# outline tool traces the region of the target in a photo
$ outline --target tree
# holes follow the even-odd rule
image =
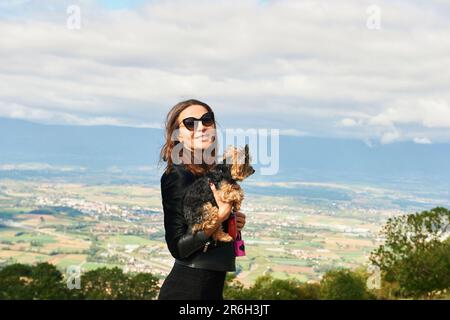
[[[323,277],[320,283],[321,298],[325,300],[364,300],[374,298],[367,292],[365,279],[359,274],[346,269],[336,270],[328,271]]]
[[[243,285],[240,281],[236,280],[236,274],[232,273],[227,273],[224,286],[223,293],[224,299],[229,300],[240,300],[249,299],[247,298],[246,297],[246,290]]]
[[[32,270],[31,266],[20,264],[13,264],[3,268],[0,272],[0,300],[13,300],[32,299],[32,292],[27,288],[27,284],[31,279],[31,274]]]
[[[448,237],[450,216],[450,211],[442,207],[438,207],[429,211],[389,218],[381,233],[385,239],[385,243],[371,253],[370,260],[373,264],[379,267],[382,272],[384,280],[392,284],[397,283],[403,296],[422,297],[432,296],[435,292],[450,288],[450,241]]]
[[[66,299],[70,295],[69,291],[67,287],[63,281],[63,276],[59,270],[54,265],[47,263],[39,263],[32,267],[31,279],[30,286],[30,290],[32,290],[34,299],[42,299],[46,300],[59,299]]]
[[[153,299],[157,296],[158,290],[158,279],[151,274],[143,273],[139,273],[135,275],[124,274],[122,270],[116,267],[111,269],[105,268],[101,268],[87,272],[81,276],[81,294],[84,299],[105,300],[117,300],[115,299],[126,300],[132,299],[141,300]]]
[[[224,290],[224,297],[227,299],[255,300],[267,299],[268,300],[319,300],[319,285],[302,283],[295,279],[289,279],[283,280],[274,278],[270,275],[265,275],[257,278],[254,285],[249,288],[245,288],[239,281],[235,281],[234,276],[227,279],[227,280]]]
[[[70,294],[62,281],[63,278],[61,273],[53,265],[46,263],[40,263],[34,266],[30,266],[21,264],[15,264],[7,266],[0,271],[0,299],[24,299],[28,300],[35,299],[66,299]]]
[[[149,300],[154,299],[158,295],[159,289],[158,282],[158,278],[148,273],[139,273],[131,278],[130,285],[131,292],[130,299],[139,300]]]
[[[154,299],[158,292],[158,279],[151,274],[145,273],[139,273],[134,275],[124,274],[122,270],[118,268],[109,269],[102,268],[87,272],[81,275],[80,283],[82,288],[69,290],[66,281],[60,271],[53,265],[46,263],[40,263],[34,266],[21,264],[14,264],[7,266],[0,270],[0,300],[37,299],[53,300],[68,299],[134,299],[139,300],[150,299]]]
[[[121,269],[116,267],[111,269],[105,268],[101,268],[87,272],[82,275],[80,280],[81,284],[81,291],[82,295],[85,299],[104,300],[127,299],[130,290],[127,286],[129,281],[128,276],[123,273]]]

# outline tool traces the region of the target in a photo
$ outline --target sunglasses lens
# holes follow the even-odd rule
[[[214,119],[211,114],[206,114],[206,115],[202,117],[202,124],[205,126],[212,126],[214,123]]]
[[[183,120],[183,122],[186,128],[190,130],[193,130],[194,129],[195,121],[194,123],[195,119],[193,118],[187,118]]]

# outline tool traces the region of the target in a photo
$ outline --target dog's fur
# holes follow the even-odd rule
[[[217,164],[203,176],[199,178],[190,186],[186,192],[183,203],[183,209],[187,222],[192,228],[192,232],[194,233],[217,224],[218,214],[219,210],[209,183],[214,184],[222,201],[231,203],[233,211],[239,211],[245,194],[237,182],[243,180],[254,173],[255,171],[251,165],[251,158],[249,154],[249,148],[247,144],[243,149],[233,148],[228,148],[224,154],[222,163]],[[214,240],[228,242],[234,239],[229,234],[225,233],[221,225],[212,235]]]

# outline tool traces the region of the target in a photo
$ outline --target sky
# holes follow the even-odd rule
[[[394,0],[384,1],[216,0],[131,0],[127,1],[85,0],[0,0],[0,117],[23,119],[43,123],[83,125],[123,125],[141,127],[161,127],[168,110],[179,101],[195,98],[207,103],[214,109],[221,128],[277,128],[284,135],[348,138],[360,139],[368,144],[408,141],[424,144],[450,142],[450,2],[442,0],[418,1]],[[72,4],[79,8],[79,28],[70,27],[78,16],[68,9]]]

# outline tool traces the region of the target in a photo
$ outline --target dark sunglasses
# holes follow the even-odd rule
[[[193,117],[189,117],[182,120],[182,122],[187,129],[191,131],[193,131],[195,127],[195,121],[201,121],[203,126],[204,126],[208,127],[213,125],[215,121],[214,120],[214,116],[212,112],[208,112],[204,114],[203,114],[201,118],[199,119]]]

